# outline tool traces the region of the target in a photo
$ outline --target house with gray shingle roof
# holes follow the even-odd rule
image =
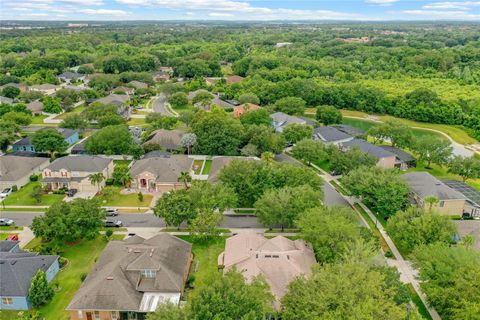
[[[49,283],[59,271],[59,257],[51,255],[39,255],[34,252],[27,252],[19,249],[17,241],[0,241],[0,310],[27,310],[31,307],[28,297],[29,290],[32,278],[36,275],[38,271],[45,271],[47,280]]]
[[[11,155],[0,156],[0,189],[10,188],[15,185],[20,188],[29,182],[30,175],[41,173],[44,168],[49,164],[49,158],[33,157],[27,157]]]
[[[71,320],[84,319],[139,319],[143,319],[146,313],[155,311],[160,304],[167,302],[179,304],[188,275],[192,259],[191,244],[167,233],[162,233],[148,239],[138,236],[134,236],[122,241],[110,241],[104,251],[67,308]]]
[[[396,156],[395,154],[369,142],[365,140],[361,139],[353,139],[348,141],[347,141],[340,144],[340,148],[343,150],[353,147],[357,147],[362,151],[369,154],[377,159],[377,166],[385,168],[394,168],[396,161]]]
[[[0,96],[0,104],[6,104],[10,105],[14,103],[13,102],[14,100],[10,98],[2,96]]]
[[[144,144],[145,145],[157,144],[165,150],[170,151],[174,151],[178,150],[182,148],[181,144],[181,140],[185,132],[181,130],[174,130],[158,129],[153,132],[147,139]]]
[[[272,124],[276,132],[280,133],[283,132],[283,129],[290,124],[305,124],[307,123],[304,119],[286,114],[282,112],[277,112],[270,115],[270,116],[272,120]]]
[[[323,127],[318,127],[314,129],[313,139],[316,140],[323,142],[321,143],[340,145],[338,144],[353,140],[353,136],[345,133],[333,127],[329,126],[321,126]]]
[[[64,188],[69,189],[76,189],[80,192],[96,192],[105,186],[105,180],[111,178],[114,168],[114,163],[112,159],[95,156],[83,155],[72,156],[61,157],[57,159],[43,170],[42,175],[42,184],[50,190],[55,190]],[[99,185],[93,185],[88,178],[95,173],[102,173],[105,178]]]
[[[433,197],[437,198],[438,202],[437,204],[433,204],[432,208],[443,214],[463,216],[467,198],[464,195],[448,186],[427,172],[411,172],[403,175],[403,177],[409,186],[410,190],[410,197],[413,203],[420,207],[429,207],[429,204],[425,203],[424,199],[427,197]]]
[[[127,95],[113,94],[112,92],[112,94],[94,101],[91,103],[98,103],[106,105],[110,104],[115,105],[118,109],[118,113],[125,118],[129,119],[131,110],[128,104],[129,99],[130,101],[130,97]]]
[[[66,83],[69,84],[73,81],[77,80],[84,81],[86,76],[85,74],[81,74],[81,73],[67,71],[57,76],[57,78],[61,81]]]

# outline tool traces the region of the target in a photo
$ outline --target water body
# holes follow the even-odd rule
[[[362,130],[367,132],[371,128],[378,125],[378,123],[370,120],[364,119],[349,118],[343,117],[343,123]],[[450,141],[448,138],[441,134],[436,132],[414,128],[412,128],[413,136],[418,137],[427,136],[439,138],[445,140]],[[474,154],[473,151],[467,149],[462,145],[456,142],[452,142],[453,152],[454,155],[468,156],[472,156]]]

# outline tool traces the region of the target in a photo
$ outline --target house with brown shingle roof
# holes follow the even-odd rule
[[[180,142],[185,132],[181,130],[174,130],[158,129],[153,132],[147,139],[144,144],[145,145],[153,144],[157,144],[167,151],[173,151],[180,150],[181,146]]]
[[[254,111],[260,109],[261,107],[255,104],[251,103],[246,103],[241,105],[233,107],[233,116],[236,118],[238,118],[243,114],[250,111]]]
[[[178,304],[183,293],[192,260],[191,244],[167,233],[162,233],[148,239],[138,236],[134,236],[122,241],[110,241],[104,251],[67,308],[71,320],[99,319],[106,320],[129,319],[143,319],[147,313],[155,311],[160,304],[167,302]]]
[[[281,236],[268,239],[261,235],[254,233],[241,233],[226,239],[225,251],[221,253],[218,259],[218,265],[224,268],[224,273],[234,268],[245,276],[246,281],[251,281],[256,277],[262,275],[268,284],[276,300],[274,304],[276,309],[280,309],[280,300],[285,295],[289,283],[297,277],[301,275],[311,276],[313,266],[316,262],[315,256],[313,250],[307,243],[302,240],[291,240]]]

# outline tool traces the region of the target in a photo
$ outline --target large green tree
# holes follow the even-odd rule
[[[474,156],[469,157],[455,156],[448,164],[449,169],[447,170],[451,173],[457,174],[457,175],[461,176],[464,182],[470,179],[475,179],[480,178],[480,160]]]
[[[377,163],[378,159],[371,155],[361,150],[356,146],[348,148],[349,149],[345,151],[341,151],[338,147],[332,145],[327,148],[328,158],[331,165],[333,171],[337,174],[344,174],[363,166],[364,167],[372,167]]]
[[[38,131],[33,134],[32,139],[32,144],[37,152],[47,152],[51,157],[57,152],[64,152],[67,148],[69,144],[65,141],[65,137],[61,133],[54,129],[50,128],[46,128]]]
[[[303,160],[309,164],[313,162],[317,162],[325,160],[327,158],[327,154],[325,150],[324,144],[318,141],[315,141],[311,139],[303,139],[296,144],[292,151],[292,153],[295,158]]]
[[[32,279],[29,290],[28,298],[31,303],[33,307],[38,308],[48,303],[52,299],[54,295],[54,291],[48,283],[45,271],[39,270]]]
[[[115,126],[107,126],[93,133],[91,137],[86,140],[85,147],[86,151],[90,154],[104,154],[115,155],[113,154],[122,155],[131,154],[134,147],[134,144],[132,136],[129,131],[127,126],[123,125],[117,125]]]
[[[293,123],[286,126],[283,130],[282,135],[287,142],[294,144],[301,140],[306,139],[312,138],[313,133],[313,129],[310,125],[298,124]]]
[[[278,111],[283,112],[290,115],[303,115],[304,111],[305,111],[306,103],[302,98],[296,97],[287,97],[279,99],[275,103],[275,110]]]
[[[337,124],[341,124],[342,122],[342,114],[339,109],[338,109],[333,106],[327,105],[321,105],[323,106],[318,106],[316,112],[316,118],[317,120],[325,125]]]
[[[446,164],[451,156],[453,149],[450,142],[447,140],[430,136],[424,136],[417,138],[416,142],[410,148],[415,151],[416,154],[418,154],[418,159],[421,161],[425,161],[428,169],[432,163],[440,165]]]
[[[373,138],[375,143],[387,141],[387,140],[391,143],[393,147],[398,147],[402,148],[411,147],[413,143],[414,138],[413,133],[410,127],[397,121],[392,121],[390,120],[383,123],[377,125],[368,130],[367,134]]]
[[[175,190],[168,193],[164,193],[162,197],[158,200],[154,209],[154,213],[159,217],[164,219],[166,224],[169,226],[174,226],[180,229],[180,225],[184,222],[188,222],[195,217],[195,209],[190,196],[189,191],[184,189]]]

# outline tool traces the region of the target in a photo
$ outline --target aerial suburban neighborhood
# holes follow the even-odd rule
[[[0,319],[25,320],[218,320],[417,319],[480,320],[480,25],[474,21],[370,22],[313,21],[292,22],[239,21],[221,10],[216,14],[226,20],[204,21],[199,16],[210,2],[191,2],[190,21],[133,20],[116,9],[95,9],[98,14],[112,14],[112,19],[46,19],[56,11],[92,12],[85,6],[107,7],[106,1],[37,1],[17,10],[20,18],[2,19],[0,25]],[[163,1],[116,1],[121,8],[149,8],[153,11],[165,5]],[[230,1],[239,10],[262,9],[266,16],[274,9],[254,7],[254,2]],[[20,17],[34,9],[47,12],[34,21]],[[397,1],[365,1],[374,7],[395,6]],[[13,8],[9,1],[0,0],[0,7]],[[308,9],[301,10],[309,21]]]

